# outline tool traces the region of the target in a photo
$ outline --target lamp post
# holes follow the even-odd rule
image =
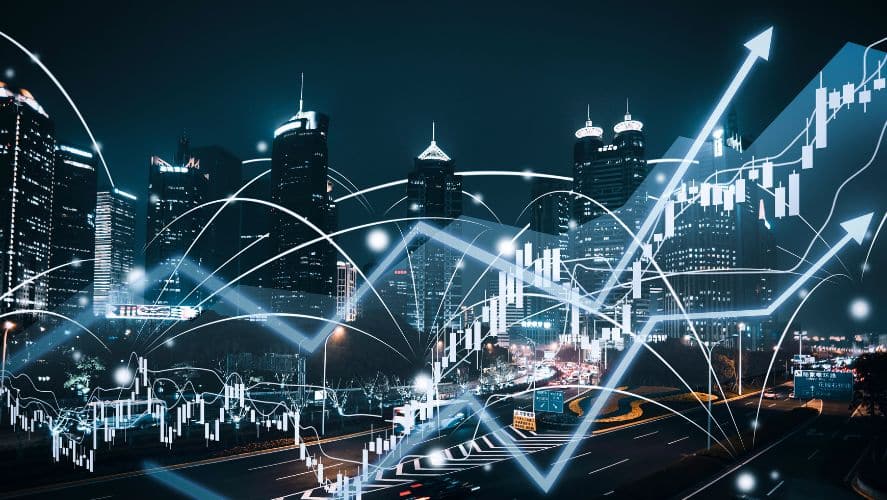
[[[742,338],[747,325],[743,322],[738,323],[738,349],[737,360],[738,364],[737,375],[737,381],[738,391],[739,395],[742,395],[742,353],[743,355],[742,346]]]
[[[2,347],[2,372],[2,376],[0,376],[0,380],[5,379],[6,372],[5,368],[6,362],[7,338],[10,331],[16,327],[15,323],[8,320],[4,322],[3,346]]]
[[[723,338],[715,342],[709,342],[707,347],[708,355],[708,387],[707,400],[708,404],[707,427],[707,449],[711,449],[711,425],[712,415],[711,411],[712,407],[712,396],[711,391],[713,366],[712,365],[712,354],[714,347],[734,336],[732,336]]]
[[[345,328],[341,326],[337,326],[326,338],[324,341],[323,375],[323,387],[322,412],[321,435],[325,435],[326,406],[327,394],[326,367],[327,367],[327,347],[329,339],[340,334],[344,334]]]

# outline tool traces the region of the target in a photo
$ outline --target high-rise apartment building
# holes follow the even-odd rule
[[[128,283],[134,261],[136,196],[118,189],[113,189],[108,191],[101,191],[97,194],[95,218],[95,254],[93,288],[93,313],[98,316],[105,316],[108,304],[129,304],[135,301]]]

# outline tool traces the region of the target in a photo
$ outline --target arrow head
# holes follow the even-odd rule
[[[859,244],[861,244],[873,217],[874,213],[873,212],[851,219],[840,224],[843,229]]]
[[[749,49],[752,55],[759,57],[768,61],[770,49],[773,29],[774,28],[770,27],[744,44],[745,47]]]

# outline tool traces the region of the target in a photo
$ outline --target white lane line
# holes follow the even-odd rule
[[[818,453],[819,449],[817,449],[813,451],[807,458],[808,462],[810,460]]]
[[[771,489],[766,495],[766,496],[770,496],[772,494],[780,487],[784,484],[784,480],[781,480],[778,484]]]
[[[564,462],[578,458],[588,455],[592,453],[590,450],[589,452],[583,453],[572,457],[559,460],[552,463],[552,465],[559,463]]]
[[[776,404],[777,403],[772,403],[768,405],[768,408],[771,408],[775,406]]]
[[[600,468],[595,470],[588,473],[588,475],[590,475],[615,466],[626,462],[630,460],[627,458],[622,460],[606,466]]]
[[[293,474],[276,478],[275,480],[281,480],[304,475],[309,474],[315,474],[316,472],[310,469],[309,471]],[[342,463],[334,463],[336,464],[328,465],[324,464],[325,468],[330,468],[342,465]]]
[[[649,433],[637,436],[633,438],[635,440],[653,435],[658,433],[659,432],[658,430]]]
[[[685,440],[689,438],[689,436],[685,436],[683,437],[667,443],[669,445]]]
[[[258,466],[247,469],[248,471],[252,471],[267,468],[289,463],[301,461],[300,459],[294,459],[292,460],[288,460],[280,462],[270,464],[266,465]]]

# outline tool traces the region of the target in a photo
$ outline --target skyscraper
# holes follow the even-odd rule
[[[608,262],[621,252],[627,242],[627,234],[606,212],[605,208],[612,211],[619,209],[627,203],[646,177],[648,171],[645,156],[645,141],[642,129],[644,124],[632,118],[627,109],[624,120],[613,127],[615,135],[611,145],[605,145],[602,138],[604,130],[593,125],[589,117],[585,126],[575,133],[577,140],[574,147],[573,191],[579,194],[573,200],[573,219],[577,226],[574,235],[570,257],[587,260],[586,264],[591,265],[591,261]],[[607,273],[581,272],[576,277],[588,293],[594,291]],[[598,225],[590,222],[600,218]],[[603,231],[610,233],[602,238]]]
[[[49,294],[51,307],[58,312],[73,317],[91,302],[92,294],[92,284],[94,272],[95,231],[96,187],[97,180],[96,159],[93,154],[85,150],[65,145],[58,145],[55,152],[54,197],[53,204],[51,268],[75,261],[82,261],[76,265],[69,265],[56,270],[49,277]]]
[[[232,203],[221,210],[210,225],[201,227],[205,229],[193,251],[199,258],[206,273],[210,273],[225,265],[214,274],[225,282],[239,275],[238,260],[225,263],[240,250],[241,222],[239,207],[240,203]],[[204,202],[223,199],[232,196],[241,186],[241,160],[226,150],[218,146],[207,146],[191,149],[191,155],[196,161],[205,180],[202,196]],[[200,218],[208,222],[208,217],[221,209],[222,203],[208,206],[205,211],[194,213],[194,217]]]
[[[0,81],[0,213],[2,217],[0,224],[0,270],[3,291],[25,283],[14,292],[4,297],[0,309],[8,311],[14,309],[44,309],[48,304],[48,279],[44,278],[30,282],[26,281],[50,268],[55,143],[53,123],[40,105],[26,89],[13,91]]]
[[[103,316],[106,312],[108,304],[124,304],[133,303],[133,298],[127,283],[134,261],[135,227],[135,207],[136,197],[117,188],[110,191],[98,191],[95,212],[95,255],[93,289],[93,313],[98,316]]]
[[[411,241],[408,249],[414,271],[417,304],[408,305],[406,314],[410,323],[420,332],[431,333],[435,324],[442,325],[457,314],[462,295],[461,273],[458,268],[459,254],[450,248],[429,241],[428,237],[420,236]],[[454,174],[454,161],[437,146],[433,126],[431,144],[414,160],[414,170],[408,175],[407,194],[408,217],[436,217],[457,218],[462,215],[462,179]],[[430,219],[426,223],[451,233],[460,231],[460,223],[437,219]],[[458,329],[461,323],[457,318],[448,326]]]
[[[645,139],[642,131],[643,123],[633,119],[630,113],[626,112],[625,119],[614,127],[615,135],[611,145],[604,145],[602,138],[604,130],[593,125],[589,115],[585,126],[575,133],[577,140],[574,146],[573,190],[598,202],[608,209],[613,210],[625,204],[647,175],[647,166],[645,158]],[[607,212],[588,199],[580,197],[574,203],[573,217],[579,226]]]
[[[299,112],[275,130],[272,148],[272,200],[302,217],[325,233],[334,232],[336,227],[336,214],[328,178],[328,153],[327,138],[330,118],[322,113],[303,110],[303,102],[300,98]],[[272,307],[279,312],[291,312],[308,308],[324,315],[332,309],[336,266],[336,250],[324,241],[276,259],[272,273]],[[274,225],[272,236],[277,254],[319,237],[319,233],[304,222],[280,210],[273,210],[271,215]]]
[[[147,234],[148,244],[145,254],[146,273],[151,279],[146,288],[145,303],[178,305],[199,281],[186,277],[187,269],[182,269],[179,263],[187,251],[189,262],[201,264],[200,250],[195,247],[188,251],[208,217],[204,213],[196,212],[173,222],[180,215],[203,202],[208,178],[191,152],[188,137],[183,135],[179,141],[174,163],[170,163],[157,156],[151,156],[149,164],[149,188]],[[192,294],[189,299],[196,299],[198,295]]]
[[[357,320],[358,310],[358,305],[355,299],[356,286],[357,280],[357,273],[354,267],[348,262],[338,261],[337,266],[336,297],[336,309],[337,317],[344,322],[351,322]]]

